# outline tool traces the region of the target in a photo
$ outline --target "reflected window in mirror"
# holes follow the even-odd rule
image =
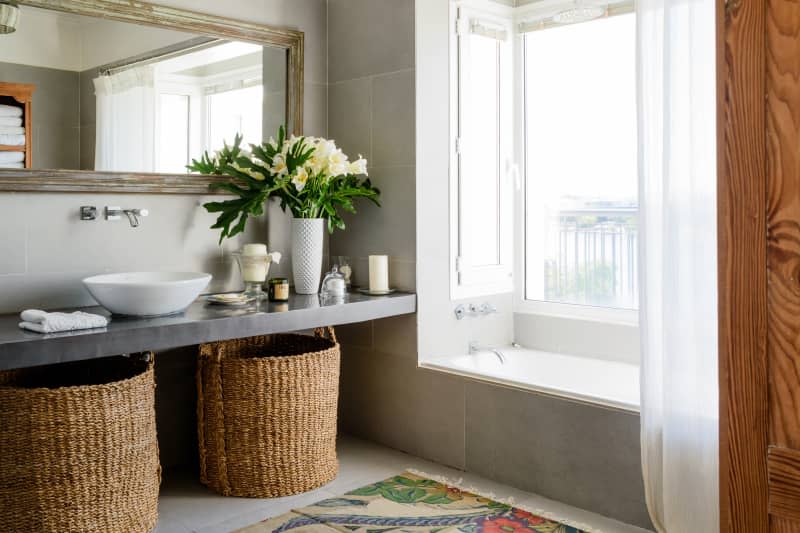
[[[104,71],[94,81],[98,106],[95,170],[176,173],[185,172],[186,165],[205,151],[220,150],[225,142],[231,143],[236,133],[242,133],[245,143],[259,143],[262,139],[264,87],[262,80],[264,47],[247,43],[218,41],[174,51]],[[139,149],[131,151],[139,142]]]

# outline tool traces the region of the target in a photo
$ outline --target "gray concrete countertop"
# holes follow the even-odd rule
[[[19,329],[19,315],[0,315],[0,370],[35,366],[145,351],[156,351],[214,341],[360,322],[416,312],[416,294],[396,293],[388,296],[374,297],[351,292],[344,304],[321,304],[318,295],[305,296],[293,294],[287,304],[265,302],[243,308],[233,308],[207,304],[202,296],[183,313],[170,316],[149,318],[113,317],[108,327],[51,334],[40,334]],[[109,312],[99,306],[80,310],[110,316]]]

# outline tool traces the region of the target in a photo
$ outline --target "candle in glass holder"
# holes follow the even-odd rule
[[[388,275],[388,256],[384,255],[369,255],[369,290],[372,292],[384,292],[389,290]]]
[[[264,244],[245,244],[242,249],[242,274],[244,282],[251,282],[262,283],[266,280],[269,262],[267,258],[267,246]]]

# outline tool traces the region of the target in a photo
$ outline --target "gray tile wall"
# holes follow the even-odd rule
[[[638,416],[475,382],[417,367],[417,317],[406,316],[337,328],[343,347],[340,417],[342,430],[444,464],[477,473],[637,525],[650,526],[645,507],[639,458]],[[367,256],[376,253],[389,254],[392,284],[409,290],[416,287],[415,167],[414,0],[328,0],[329,67],[328,128],[330,136],[351,156],[360,153],[369,159],[370,176],[382,191],[382,208],[362,205],[357,215],[347,218],[347,230],[331,237],[331,253],[354,258],[356,283],[368,282]]]
[[[36,85],[36,90],[33,94],[32,112],[33,148],[32,158],[34,168],[57,169],[78,169],[80,152],[80,119],[77,105],[79,90],[79,73],[69,71],[9,63],[0,63],[0,81],[19,83],[31,83]]]

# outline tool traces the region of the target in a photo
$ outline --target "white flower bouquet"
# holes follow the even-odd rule
[[[265,202],[270,198],[278,198],[283,211],[290,211],[295,218],[326,218],[329,233],[336,228],[345,229],[345,224],[338,210],[356,213],[354,199],[365,198],[378,205],[379,190],[372,185],[367,177],[367,161],[361,157],[352,162],[331,139],[297,136],[286,137],[285,129],[281,127],[276,138],[260,145],[250,145],[250,151],[241,148],[241,136],[237,135],[232,146],[225,145],[223,149],[211,155],[207,152],[187,166],[189,170],[205,174],[227,176],[231,179],[213,183],[210,188],[223,190],[235,195],[235,199],[207,203],[203,206],[210,212],[219,213],[214,229],[221,229],[220,241],[244,231],[248,216],[263,215]]]

